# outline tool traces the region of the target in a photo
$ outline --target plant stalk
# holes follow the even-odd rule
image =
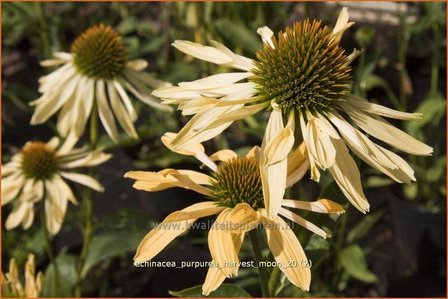
[[[260,240],[259,229],[254,229],[250,231],[249,230],[249,234],[252,246],[254,251],[255,261],[256,265],[257,265],[260,276],[260,282],[262,294],[262,297],[270,297],[269,284],[269,276],[266,268],[260,266],[260,262],[264,260],[263,259],[261,248]]]
[[[56,297],[59,293],[59,270],[55,256],[53,252],[50,235],[46,226],[46,217],[45,210],[44,206],[41,210],[41,222],[42,228],[44,232],[44,237],[46,245],[46,249],[50,262],[53,266],[54,275],[53,276],[53,282],[51,295],[52,297]]]

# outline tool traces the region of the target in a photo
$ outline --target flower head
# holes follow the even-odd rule
[[[60,230],[65,216],[68,201],[77,205],[77,201],[71,189],[64,179],[84,185],[99,192],[103,191],[103,186],[90,176],[72,171],[72,169],[96,166],[110,159],[111,155],[99,151],[89,152],[84,149],[74,149],[76,138],[71,134],[60,146],[58,138],[53,138],[47,143],[36,141],[29,142],[24,145],[21,151],[12,157],[12,161],[2,166],[2,206],[13,202],[13,208],[6,221],[5,225],[6,229],[12,229],[20,225],[25,229],[30,227],[34,219],[34,204],[42,200],[44,201],[46,217],[46,226],[50,233],[55,234]]]
[[[343,34],[353,23],[348,21],[348,10],[343,7],[333,31],[318,21],[299,21],[276,36],[267,26],[257,29],[265,45],[257,51],[255,60],[235,54],[223,45],[213,41],[213,47],[205,46],[187,41],[174,41],[173,46],[179,50],[200,59],[243,71],[217,74],[191,82],[181,82],[178,86],[159,88],[152,93],[161,98],[168,104],[178,104],[184,115],[193,115],[190,121],[181,129],[172,143],[172,148],[179,151],[190,146],[210,139],[221,133],[235,121],[265,110],[272,112],[263,140],[271,140],[272,144],[265,147],[271,157],[284,157],[293,148],[294,138],[301,134],[307,149],[312,179],[320,181],[320,170],[328,169],[348,200],[359,210],[364,213],[369,210],[369,204],[363,192],[359,172],[355,162],[349,153],[349,149],[365,162],[400,183],[409,183],[415,180],[412,168],[400,156],[370,140],[364,133],[407,153],[418,155],[431,155],[432,148],[408,135],[387,122],[383,117],[405,120],[419,120],[422,114],[401,112],[374,104],[350,94],[351,74],[350,64],[360,52],[356,50],[348,56],[339,44]],[[267,161],[266,166],[272,166],[261,179],[269,177],[283,184],[287,176],[286,167]],[[278,194],[271,199],[279,207],[280,198]],[[297,122],[302,132],[295,131]],[[282,121],[288,119],[286,127]]]
[[[46,60],[41,63],[45,67],[60,66],[57,70],[39,79],[40,86],[38,91],[43,94],[40,98],[31,103],[36,108],[31,121],[33,125],[43,123],[59,111],[57,126],[58,131],[64,138],[72,132],[79,137],[84,131],[91,113],[97,113],[107,133],[116,142],[118,135],[117,122],[130,137],[137,138],[138,136],[133,123],[137,120],[137,115],[130,98],[129,93],[148,105],[160,110],[171,111],[171,107],[159,103],[159,101],[150,95],[152,89],[169,85],[169,84],[155,79],[143,70],[147,67],[147,62],[141,59],[128,61],[126,46],[120,34],[112,27],[101,24],[90,28],[76,38],[71,47],[71,53],[54,52],[54,59]]]
[[[43,281],[43,275],[40,271],[36,276],[35,271],[35,259],[33,254],[29,254],[25,267],[25,284],[23,284],[21,279],[20,279],[15,259],[11,259],[10,264],[9,272],[4,275],[1,272],[1,293],[2,297],[29,298],[38,298],[40,293],[42,289]]]
[[[219,287],[225,278],[238,275],[238,256],[245,234],[261,225],[265,230],[270,250],[286,277],[295,285],[304,290],[308,290],[311,278],[310,269],[302,266],[306,256],[296,236],[280,215],[300,225],[325,238],[329,236],[325,231],[286,208],[299,209],[323,213],[344,213],[343,208],[337,203],[324,199],[312,202],[284,199],[278,208],[278,214],[267,214],[272,205],[266,197],[265,188],[269,181],[261,179],[266,175],[266,165],[261,156],[264,151],[255,146],[246,156],[241,157],[231,150],[219,151],[209,157],[204,153],[204,149],[199,143],[181,151],[182,154],[193,155],[211,169],[212,175],[189,170],[166,169],[158,172],[133,171],[126,173],[125,177],[135,179],[134,188],[147,191],[156,191],[174,187],[180,187],[193,190],[206,196],[209,200],[200,202],[168,215],[163,222],[145,236],[137,249],[134,261],[138,263],[150,260],[179,235],[188,230],[197,219],[217,214],[217,218],[210,230],[208,237],[209,248],[213,259],[212,265],[209,269],[203,288],[204,296],[208,294]],[[296,159],[288,164],[288,181],[283,185],[268,186],[283,195],[287,184],[291,185],[302,177],[307,166],[307,161],[303,155],[303,151],[295,151],[291,157]],[[168,133],[161,139],[169,148],[173,149],[171,142],[176,138],[176,134]],[[287,262],[292,260],[297,261],[294,266]],[[216,161],[221,162],[217,166]]]

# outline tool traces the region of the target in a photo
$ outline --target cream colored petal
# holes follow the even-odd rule
[[[217,119],[211,123],[208,127],[208,129],[213,129],[220,126],[228,123],[232,123],[234,121],[246,118],[251,116],[266,108],[268,104],[264,103],[259,103],[261,104],[256,104],[252,105],[239,107],[238,105],[233,106],[231,111],[223,114]]]
[[[232,59],[232,62],[228,65],[234,68],[246,71],[251,71],[254,67],[253,61],[250,59],[240,55],[236,54],[222,44],[216,41],[213,41],[210,43],[223,53]]]
[[[288,155],[287,164],[287,181],[286,185],[289,186],[293,185],[303,177],[310,166],[309,159],[308,161],[307,155],[306,146],[303,141],[299,146]]]
[[[261,150],[262,154],[260,156],[260,170],[264,199],[264,203],[269,217],[275,217],[280,208],[286,186],[287,168],[287,158],[273,165],[269,165],[267,159],[272,158],[266,156],[265,150],[268,147],[272,140],[275,140],[278,133],[284,130],[282,116],[280,111],[275,109],[272,112],[268,122],[263,140]],[[288,144],[287,152],[289,152],[293,144]],[[287,151],[285,155],[286,158]]]
[[[187,220],[192,219],[196,219],[205,217],[217,214],[224,210],[225,208],[221,206],[216,206],[216,202],[210,201],[205,201],[207,202],[202,202],[192,205],[187,208],[183,210],[172,213],[167,217],[165,218],[164,222],[175,222]]]
[[[329,116],[331,120],[339,129],[345,141],[354,153],[369,165],[379,170],[394,180],[400,183],[405,183],[409,184],[412,180],[415,180],[414,173],[411,167],[401,158],[397,155],[377,145],[371,141],[359,131],[353,128],[349,123],[342,119],[337,113]]]
[[[380,140],[400,150],[411,154],[420,155],[431,155],[433,151],[433,148],[421,142],[390,124],[380,117],[371,117],[364,113],[356,109],[351,108],[345,110],[349,115],[362,130]],[[345,105],[344,105],[344,107],[350,107]]]
[[[197,192],[207,196],[211,196],[212,195],[211,190],[207,188],[197,184],[190,179],[187,175],[184,175],[180,173],[176,170],[172,170],[169,174],[178,180],[178,181],[184,188],[193,190]]]
[[[208,243],[210,251],[212,258],[216,261],[218,266],[226,277],[237,276],[239,258],[238,260],[238,254],[236,250],[235,245],[232,239],[232,233],[226,231],[229,224],[229,215],[232,209],[226,209],[219,214],[216,220],[210,230],[208,236]]]
[[[214,161],[226,161],[237,158],[239,156],[233,151],[228,149],[224,149],[216,152],[210,156],[210,159]]]
[[[134,263],[139,263],[150,260],[163,250],[167,245],[177,237],[189,229],[192,224],[197,220],[195,219],[191,219],[183,221],[175,222],[163,222],[161,223],[147,234],[140,243],[136,251],[134,258]]]
[[[380,105],[369,102],[361,98],[354,96],[349,96],[349,99],[344,101],[344,103],[348,104],[356,108],[365,112],[390,118],[404,120],[421,120],[423,117],[422,113],[409,113],[396,110]]]
[[[32,125],[44,123],[64,105],[69,101],[73,100],[75,90],[81,76],[74,76],[65,84],[60,94],[55,93],[50,96],[43,95],[42,98],[47,97],[45,101],[38,105],[37,105],[34,113],[30,122]]]
[[[258,160],[260,156],[260,148],[259,146],[255,146],[251,148],[246,155],[247,158],[254,158]]]
[[[137,60],[133,60],[126,63],[126,68],[128,68],[138,72],[142,71],[147,68],[148,64],[148,62],[142,59],[135,59]]]
[[[334,41],[338,42],[340,41],[345,30],[346,30],[351,27],[354,23],[355,22],[348,22],[349,18],[348,9],[347,7],[343,7],[339,15],[338,19],[333,30]]]
[[[265,166],[273,165],[282,161],[286,159],[287,156],[291,150],[294,143],[294,138],[293,133],[290,128],[285,128],[280,130],[274,138],[268,142],[267,142],[266,146],[263,151],[265,156]]]
[[[57,129],[58,133],[62,136],[67,136],[70,130],[71,130],[75,127],[75,123],[72,122],[73,118],[72,119],[73,114],[75,120],[79,120],[78,113],[79,113],[78,106],[82,98],[82,91],[84,78],[80,77],[78,82],[75,87],[72,97],[62,107],[58,115],[57,124]]]
[[[20,164],[18,164],[14,162],[9,162],[9,163],[2,165],[1,166],[1,177],[3,178],[8,176],[20,170]]]
[[[325,123],[318,118],[312,116],[308,121],[307,126],[307,130],[308,140],[305,140],[306,145],[310,155],[312,155],[317,165],[324,170],[332,166],[335,162],[336,155],[336,151],[334,147],[331,139],[333,138],[331,130]]]
[[[14,205],[12,210],[8,216],[5,223],[5,227],[8,231],[9,230],[13,229],[20,225],[24,220],[27,214],[29,209],[33,207],[33,205],[28,202],[20,201],[16,201]]]
[[[284,273],[286,277],[291,283],[305,291],[309,290],[311,279],[311,272],[309,268],[303,266],[309,263],[301,245],[294,233],[285,222],[280,217],[276,217],[275,221],[265,219],[266,225],[265,224],[268,245],[276,261],[280,266],[280,270]]]
[[[207,296],[212,292],[219,288],[224,281],[226,277],[223,272],[219,267],[209,267],[206,277],[205,281],[202,287],[202,295]],[[217,264],[216,261],[212,261],[212,264]]]
[[[162,143],[171,150],[178,153],[185,155],[192,155],[201,162],[212,170],[216,172],[217,166],[210,157],[205,154],[205,149],[200,143],[196,144],[190,144],[186,146],[181,149],[177,149],[172,145],[173,141],[177,138],[177,134],[169,132],[164,134],[161,138]]]
[[[29,207],[27,210],[26,214],[22,222],[22,228],[25,230],[29,229],[31,226],[34,220],[35,213],[34,212],[33,205],[32,203],[28,203]]]
[[[44,94],[57,93],[59,95],[62,89],[67,84],[69,80],[73,78],[73,76],[77,75],[76,67],[71,63],[67,63],[51,73],[45,76],[43,76],[38,79],[39,85],[38,91]],[[45,97],[44,96],[30,103],[30,105],[39,105],[43,103]]]
[[[103,80],[98,80],[96,83],[96,99],[99,117],[106,131],[109,136],[114,142],[118,142],[118,134],[116,125],[113,114],[108,102],[105,91],[105,84]]]
[[[329,213],[341,214],[345,212],[344,208],[339,204],[333,201],[326,199],[321,199],[313,202],[293,200],[289,199],[285,199],[281,202],[283,207],[287,207],[304,210],[320,213],[331,214]]]
[[[170,112],[174,109],[173,108],[160,102],[158,99],[149,94],[149,93],[145,94],[141,92],[132,85],[131,83],[136,83],[134,82],[125,82],[124,85],[135,97],[144,103],[154,108],[163,111]]]
[[[205,281],[202,287],[202,291],[203,295],[208,296],[211,292],[216,290],[222,283],[226,277],[223,272],[219,267],[209,267]],[[232,238],[237,254],[238,254],[242,245],[244,238],[244,233],[236,233],[232,234]],[[214,259],[212,262],[213,265],[217,265],[217,263]]]
[[[59,167],[68,169],[82,167],[90,167],[99,165],[104,163],[110,159],[111,157],[112,159],[112,154],[108,154],[103,152],[92,152],[88,154],[85,157],[71,161],[61,163]]]
[[[46,181],[45,184],[46,195],[45,202],[45,211],[46,225],[48,230],[52,235],[57,234],[60,230],[62,226],[65,216],[67,208],[67,201],[66,197],[65,190],[58,185],[55,180],[51,181]]]
[[[272,30],[268,27],[266,26],[262,26],[264,27],[260,27],[257,29],[257,33],[261,36],[263,43],[264,43],[268,44],[271,48],[275,49],[274,43],[272,42],[272,38],[274,34]]]
[[[306,145],[308,154],[308,158],[310,165],[311,175],[311,179],[317,181],[317,183],[320,179],[320,174],[315,162],[313,155],[309,154],[309,150],[308,145],[309,143],[312,147],[313,146],[313,142],[309,135],[307,130],[307,126],[305,122],[305,120],[302,114],[300,114],[299,120],[300,122],[301,130],[305,145]]]
[[[187,101],[180,103],[177,110],[181,110],[183,116],[192,115],[199,113],[204,112],[207,110],[211,109],[217,105],[218,104],[218,100],[214,98],[199,98],[195,99],[191,99]]]
[[[117,120],[120,125],[128,135],[137,140],[138,135],[133,124],[131,117],[120,99],[117,91],[112,83],[106,83],[109,98],[112,109]]]
[[[135,122],[137,119],[137,114],[131,101],[128,95],[122,86],[118,81],[114,80],[112,83],[118,93],[124,104],[128,112],[128,116],[129,115],[132,122]]]
[[[16,172],[7,177],[1,179],[1,202],[2,206],[7,204],[9,203],[17,197],[24,184],[26,180],[25,179],[20,173],[21,172]]]
[[[232,85],[232,84],[247,78],[253,74],[249,72],[234,72],[232,73],[222,73],[213,75],[193,81],[189,82],[182,82],[177,85],[182,88],[189,90],[205,90],[212,89],[220,87]]]
[[[225,228],[226,231],[232,233],[244,233],[256,228],[260,221],[260,213],[255,211],[249,204],[245,203],[240,203],[235,206],[228,215],[227,222],[228,222]]]
[[[296,214],[291,211],[284,208],[280,208],[279,214],[296,223],[314,233],[320,236],[325,239],[330,237],[332,236],[328,234],[322,229],[312,223],[308,221]]]
[[[56,174],[53,179],[54,183],[54,184],[58,185],[60,189],[65,196],[72,204],[77,205],[78,203],[76,198],[73,192],[66,182],[60,176]]]
[[[351,64],[363,51],[361,50],[362,51],[355,49],[354,49],[351,54],[350,53],[347,57],[347,65]]]
[[[171,45],[180,51],[190,55],[196,58],[207,61],[217,64],[228,64],[232,62],[232,59],[221,51],[213,47],[206,46],[188,41],[181,40],[177,40]]]
[[[356,208],[363,213],[369,212],[369,204],[363,192],[360,174],[356,164],[352,157],[350,155],[343,141],[341,140],[332,140],[337,153],[335,162],[333,166],[329,168],[329,170],[341,190],[348,199],[354,206]]]
[[[104,188],[98,181],[91,177],[87,175],[78,173],[70,172],[62,172],[61,170],[60,175],[63,177],[74,182],[81,184],[90,188],[98,192],[103,192]]]
[[[68,154],[71,152],[75,145],[78,141],[78,137],[72,130],[66,138],[65,138],[64,142],[61,146],[57,151],[56,155],[60,157]]]

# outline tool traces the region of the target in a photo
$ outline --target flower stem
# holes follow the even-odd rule
[[[266,268],[260,266],[260,262],[263,261],[263,258],[261,250],[260,240],[259,229],[254,229],[250,231],[249,230],[249,234],[255,257],[255,261],[256,265],[258,268],[260,276],[260,282],[262,294],[262,297],[270,297],[269,286],[269,276]]]
[[[83,272],[85,263],[89,250],[93,232],[94,231],[93,216],[93,192],[90,188],[85,194],[83,201],[82,212],[83,226],[82,228],[83,242],[77,266],[77,283],[75,289],[75,297],[81,297],[82,293],[82,286]],[[92,150],[96,149],[98,141],[98,118],[97,109],[95,105],[93,105],[90,121],[90,145]],[[94,168],[91,168],[89,174],[92,177],[96,177],[96,173]]]
[[[46,244],[46,248],[47,254],[52,265],[53,265],[53,269],[54,273],[53,278],[52,292],[50,296],[55,297],[58,295],[59,291],[59,271],[56,259],[52,249],[51,239],[48,230],[46,226],[46,219],[45,208],[41,208],[41,222],[42,228],[44,232],[44,237]]]

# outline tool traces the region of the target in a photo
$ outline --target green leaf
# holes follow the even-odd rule
[[[128,253],[134,251],[137,247],[141,239],[143,234],[137,233],[130,234],[129,232],[125,231],[114,231],[94,236],[87,256],[83,271],[83,278],[91,268],[97,264],[108,259]]]
[[[45,272],[44,277],[44,281],[42,293],[42,297],[49,297],[53,296],[60,297],[72,297],[75,284],[77,280],[76,267],[77,258],[73,255],[68,254],[64,252],[62,252],[57,256],[56,260],[59,276],[55,277],[54,264],[49,264]],[[54,290],[58,290],[58,294],[53,294]],[[57,288],[55,284],[55,283],[57,283]]]
[[[352,243],[360,239],[366,235],[369,231],[381,218],[384,214],[384,211],[377,211],[377,212],[369,214],[363,217],[361,221],[352,229],[350,231],[347,236],[347,241],[348,243]]]
[[[202,285],[200,285],[189,288],[179,291],[169,291],[169,294],[176,297],[192,298],[215,297],[220,297],[243,298],[249,298],[252,296],[243,289],[238,286],[231,284],[222,284],[218,289],[210,293],[209,296],[204,296],[202,293]]]
[[[253,53],[262,47],[260,40],[253,30],[250,30],[243,25],[236,23],[232,20],[223,18],[215,21],[215,25],[219,33],[226,39],[233,42],[248,51]]]
[[[394,181],[387,177],[383,177],[374,175],[368,177],[365,183],[365,187],[368,188],[382,188],[388,186],[389,186],[395,183]]]
[[[350,276],[366,283],[373,283],[377,281],[377,277],[373,273],[368,270],[366,261],[365,260],[364,252],[362,250],[358,245],[352,245],[343,249],[338,253],[338,257],[339,261],[344,269]]]
[[[423,119],[417,122],[409,122],[407,126],[408,132],[414,135],[412,133],[430,123],[436,127],[442,118],[446,113],[446,99],[440,96],[436,96],[434,97],[429,97],[424,100],[417,108],[415,112],[423,114]]]

